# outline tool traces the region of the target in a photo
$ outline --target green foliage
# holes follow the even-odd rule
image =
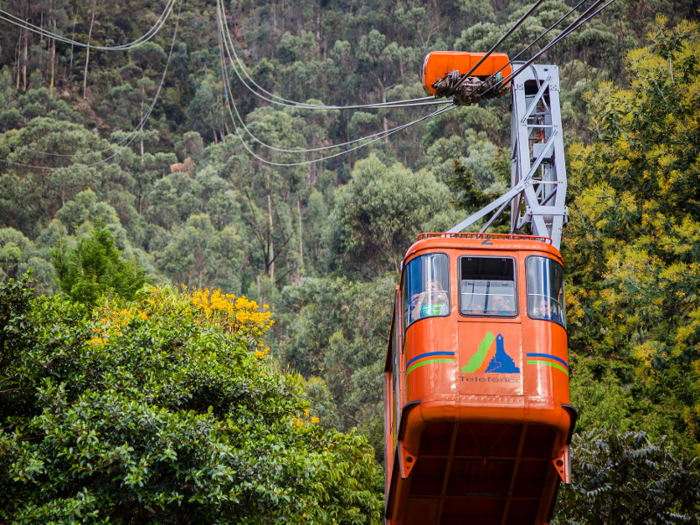
[[[65,203],[63,207],[56,213],[56,218],[60,220],[63,225],[65,225],[70,233],[75,233],[79,231],[89,230],[96,224],[101,224],[121,241],[125,241],[125,233],[122,228],[115,209],[106,202],[99,202],[96,193],[89,188],[77,194],[75,198]]]
[[[110,296],[117,295],[127,300],[133,299],[136,293],[146,282],[143,272],[137,260],[124,258],[122,253],[115,247],[114,239],[108,230],[99,226],[88,236],[80,239],[75,248],[69,250],[64,242],[53,252],[53,261],[60,289],[75,301],[93,306],[102,295]]]
[[[595,429],[609,429],[613,428],[626,433],[631,427],[639,427],[631,417],[630,412],[632,401],[629,390],[630,374],[633,374],[632,367],[622,368],[619,361],[580,357],[574,355],[571,365],[575,372],[571,378],[571,404],[578,409],[579,415],[576,426],[577,432],[585,432]],[[657,429],[650,429],[651,420],[647,419],[643,427],[655,434]],[[619,377],[627,378],[628,384],[628,389]]]
[[[27,258],[27,254],[31,248],[31,242],[22,233],[10,228],[0,229],[0,261],[2,264],[3,277],[7,275],[16,276],[16,267],[19,262]]]
[[[240,292],[241,284],[238,276],[242,257],[241,248],[242,240],[233,226],[226,226],[220,233],[213,226],[208,215],[202,215],[192,215],[182,227],[173,236],[159,257],[159,266],[176,282],[189,286],[201,288],[208,287],[213,288],[222,287],[231,292]]]
[[[282,327],[285,335],[282,341],[282,361],[307,377],[320,376],[329,390],[338,409],[342,428],[348,429],[360,424],[376,449],[378,461],[383,457],[383,431],[372,433],[376,423],[383,420],[382,396],[383,366],[387,347],[386,328],[390,323],[395,283],[393,276],[385,276],[369,283],[349,282],[344,279],[304,279],[300,286],[288,286],[283,291],[282,314]]]
[[[696,458],[689,458],[680,450],[668,444],[665,439],[652,443],[644,432],[628,432],[620,434],[613,431],[592,431],[575,435],[572,444],[572,485],[565,486],[560,490],[553,525],[576,524],[626,524],[663,525],[677,523],[697,524],[700,520],[700,511],[697,505],[700,495],[700,473]]]
[[[448,181],[452,190],[460,193],[456,203],[461,207],[470,210],[474,209],[478,210],[493,200],[493,196],[479,190],[476,186],[473,174],[466,169],[461,163],[455,163],[454,170],[454,177]]]
[[[598,92],[587,95],[592,111],[591,124],[598,138],[591,146],[573,145],[569,152],[569,169],[573,200],[569,209],[573,219],[567,229],[564,247],[572,284],[568,289],[571,346],[578,355],[621,360],[620,370],[634,366],[634,374],[618,375],[631,400],[621,417],[634,419],[634,428],[646,428],[655,439],[666,433],[687,446],[694,446],[700,438],[700,367],[700,311],[697,304],[697,291],[700,286],[699,245],[700,220],[697,151],[700,146],[699,109],[696,96],[700,78],[698,61],[700,35],[697,24],[685,22],[672,29],[660,18],[649,35],[650,46],[629,53],[630,89],[619,89],[607,84]]]
[[[418,233],[427,229],[439,229],[450,221],[449,191],[445,185],[436,181],[430,172],[424,171],[414,173],[399,164],[388,167],[373,156],[368,159],[358,162],[349,183],[336,191],[335,207],[330,219],[331,229],[329,233],[331,250],[332,266],[370,278],[389,270],[399,271],[399,265],[408,246],[415,242]]]
[[[17,339],[20,334],[27,331],[31,318],[29,314],[33,295],[33,290],[28,286],[32,281],[30,273],[22,281],[11,279],[6,283],[0,284],[2,292],[2,301],[0,301],[0,321],[2,322],[0,332],[0,366],[3,372],[11,366],[20,358],[23,347]],[[3,383],[8,380],[3,375]]]
[[[181,295],[167,289],[145,288],[134,302],[110,301],[92,312],[62,296],[31,298],[31,289],[12,281],[0,286],[0,314],[3,318],[0,407],[0,468],[0,519],[14,523],[142,523],[264,523],[268,522],[342,524],[379,523],[381,498],[373,490],[378,476],[370,447],[362,436],[325,430],[306,416],[302,386],[295,376],[282,373],[262,352],[252,352],[269,323],[269,316],[245,299],[203,294]]]
[[[34,275],[33,284],[38,293],[52,293],[55,289],[55,271],[49,260],[48,250],[43,245],[43,239],[38,239],[38,243],[33,242],[28,239],[20,232],[11,228],[0,228],[0,281],[5,281],[10,278],[17,278],[31,269]]]
[[[310,406],[310,416],[318,418],[320,425],[325,428],[331,428],[342,429],[341,420],[335,403],[332,395],[327,385],[323,379],[319,377],[312,377],[304,383],[305,396],[309,400]]]

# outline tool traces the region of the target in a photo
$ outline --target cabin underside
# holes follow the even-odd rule
[[[496,424],[470,424],[462,422],[434,424],[425,429],[421,438],[419,454],[409,479],[409,494],[404,525],[532,525],[548,523],[560,478],[552,464],[555,433],[552,428],[538,425]]]

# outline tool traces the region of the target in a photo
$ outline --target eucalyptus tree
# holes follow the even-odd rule
[[[422,231],[444,229],[454,217],[450,203],[450,192],[446,185],[435,180],[432,174],[426,170],[415,172],[398,164],[388,167],[374,156],[356,163],[350,182],[336,190],[333,209],[329,221],[328,238],[330,267],[368,278],[390,271],[399,272],[404,253]]]
[[[240,277],[242,266],[245,262],[244,253],[245,246],[237,228],[232,225],[228,225],[219,230],[215,228],[207,214],[191,215],[186,222],[177,228],[162,251],[157,255],[157,266],[174,284],[197,288],[220,289],[225,293],[241,294],[241,281]]]

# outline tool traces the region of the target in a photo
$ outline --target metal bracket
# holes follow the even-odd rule
[[[563,483],[567,485],[571,483],[571,461],[570,446],[567,445],[562,452],[558,458],[552,460],[552,463]]]
[[[492,216],[487,220],[481,231],[486,231],[509,203],[511,207],[510,231],[514,234],[529,224],[532,235],[551,238],[553,247],[560,248],[562,227],[569,220],[565,204],[567,185],[559,94],[559,75],[557,66],[547,65],[534,65],[523,70],[512,82],[511,153],[511,190],[451,229],[447,233],[458,233],[494,212]]]
[[[400,474],[402,479],[406,479],[410,474],[412,470],[416,463],[417,457],[407,452],[404,445],[403,441],[399,441],[399,458]]]

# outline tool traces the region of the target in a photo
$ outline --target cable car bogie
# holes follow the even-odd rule
[[[429,95],[436,95],[437,91],[433,84],[442,79],[449,73],[456,72],[457,76],[469,73],[480,61],[486,53],[477,53],[450,51],[436,51],[430,53],[425,57],[421,73],[421,78],[424,90]],[[512,67],[506,54],[500,53],[492,53],[477,67],[469,75],[484,80],[493,75],[499,80],[508,76],[512,71]]]

